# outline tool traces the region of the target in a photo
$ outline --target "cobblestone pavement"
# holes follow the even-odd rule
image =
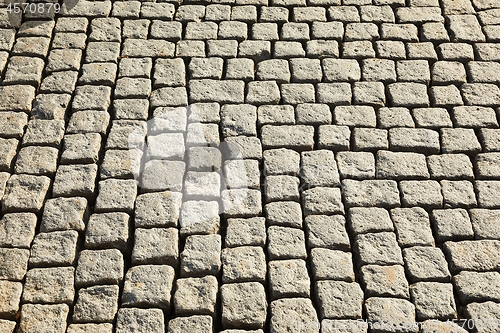
[[[0,333],[187,333],[224,332],[320,333],[373,332],[428,333],[500,333],[500,0],[309,0],[73,1],[22,5],[3,1],[0,10]]]

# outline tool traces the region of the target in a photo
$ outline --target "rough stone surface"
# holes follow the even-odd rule
[[[497,0],[243,0],[69,1],[17,5],[4,0],[0,15],[0,333],[178,333],[190,332],[259,333],[407,333],[454,332],[495,333],[499,331],[500,207],[500,5]]]

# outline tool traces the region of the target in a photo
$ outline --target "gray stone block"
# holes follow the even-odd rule
[[[346,205],[348,207],[375,207],[391,208],[400,206],[400,202],[399,191],[397,187],[397,183],[393,180],[365,180],[361,181],[351,180],[343,180],[342,184],[344,187],[344,193]]]
[[[334,151],[338,151],[349,150],[350,144],[350,140],[351,132],[348,126],[326,125],[320,125],[318,131],[318,148],[323,149],[329,149]]]
[[[217,279],[213,276],[209,275],[201,278],[193,278],[177,279],[175,295],[173,300],[176,314],[201,314],[214,315],[218,291],[218,284]]]
[[[373,297],[377,296],[382,297],[392,297],[409,299],[410,295],[408,281],[406,280],[404,268],[400,265],[385,266],[371,265],[368,265],[361,267],[362,280],[367,297]]]
[[[247,282],[245,283],[226,284],[221,287],[222,319],[222,324],[224,328],[263,328],[266,320],[267,310],[267,304],[264,287],[260,282]]]
[[[427,167],[427,164],[425,159],[425,155],[417,153],[406,152],[377,151],[377,164],[376,174],[377,178],[394,179],[398,180],[403,179],[426,179],[430,177]]]
[[[27,270],[28,264],[29,254],[29,250],[25,249],[9,248],[0,248],[0,279],[2,280],[19,281],[23,280]]]
[[[19,139],[23,136],[28,120],[27,115],[23,112],[18,112],[9,111],[5,112],[0,112],[0,118],[2,122],[0,126],[0,132],[3,138],[14,138]],[[17,142],[10,140],[5,143],[4,139],[2,139],[3,145],[9,146],[15,143],[17,147]]]
[[[446,179],[450,180],[459,179],[472,179],[474,176],[473,167],[469,157],[464,154],[444,154],[440,155],[433,155],[427,157],[427,161],[432,179]]]
[[[463,271],[453,277],[453,282],[457,290],[458,297],[461,303],[465,305],[471,302],[479,302],[492,301],[497,302],[500,297],[498,290],[500,283],[500,274],[497,272],[475,272]]]
[[[43,232],[70,230],[83,231],[85,228],[85,223],[88,215],[87,204],[87,200],[84,198],[54,198],[52,199],[48,199],[45,203],[44,209],[41,222],[40,231]]]
[[[213,332],[213,321],[212,317],[204,315],[194,315],[187,317],[181,317],[175,318],[170,321],[168,325],[168,333],[179,333],[187,331],[195,331],[197,330],[201,332]]]
[[[142,265],[130,268],[125,277],[122,298],[122,304],[126,306],[138,306],[155,307],[167,309],[167,313],[170,306],[171,296],[174,280],[175,273],[172,267],[165,265]]]
[[[55,148],[59,148],[61,142],[64,135],[64,121],[60,120],[50,120],[34,119],[29,122],[24,135],[22,144],[23,146],[32,145],[37,145],[50,146]]]
[[[359,234],[374,232],[390,231],[394,231],[394,227],[389,215],[389,212],[385,209],[377,207],[363,208],[365,207],[355,207],[348,210],[348,215],[349,227],[356,235]]]
[[[17,154],[18,140],[14,139],[0,139],[0,151],[3,157],[0,161],[0,170],[8,172],[11,172],[14,160]],[[22,127],[21,132],[22,134]]]
[[[449,271],[447,262],[441,250],[435,247],[419,246],[403,249],[403,253],[408,276],[411,282],[424,281],[447,282],[450,280],[451,276]]]
[[[124,271],[123,256],[118,249],[110,249],[106,250],[82,250],[79,257],[75,274],[75,286],[85,286],[101,284],[118,284],[123,279]]]
[[[340,180],[336,162],[334,158],[334,154],[328,150],[318,150],[320,151],[306,152],[301,152],[301,171],[300,175],[305,186],[308,187],[313,187],[320,186],[331,187],[340,185]]]
[[[113,327],[113,325],[108,323],[103,323],[105,324],[71,324],[68,326],[67,333],[112,333]]]
[[[487,107],[471,106],[459,106],[453,108],[451,113],[453,121],[456,127],[475,128],[498,128],[498,123],[496,117],[495,111],[491,108]]]
[[[356,151],[371,151],[386,150],[389,148],[388,131],[384,129],[370,128],[354,128],[352,133],[353,135],[353,149]]]
[[[475,181],[475,190],[477,194],[478,201],[479,207],[484,208],[500,208],[500,202],[498,197],[496,194],[500,188],[500,182],[492,180],[487,180],[483,181]]]
[[[280,201],[276,202],[272,202],[265,205],[266,219],[268,225],[273,225],[293,227],[300,228],[302,227],[302,208],[298,202],[286,201]]]
[[[324,78],[326,82],[338,82],[347,81],[351,82],[355,81],[359,81],[361,77],[361,70],[359,64],[356,60],[352,59],[334,59],[328,58],[322,60],[322,65],[324,74]]]
[[[26,275],[26,281],[24,287],[24,291],[22,299],[24,303],[63,303],[72,304],[75,292],[74,285],[74,273],[75,271],[73,267],[59,267],[55,268],[37,268],[29,270]]]
[[[222,133],[224,137],[241,135],[256,136],[257,108],[254,106],[246,104],[242,105],[224,105],[221,109],[221,123]]]
[[[108,179],[99,182],[99,193],[96,199],[95,212],[101,212],[122,211],[130,213],[133,211],[135,199],[137,194],[137,185],[135,180]]]
[[[416,83],[394,83],[389,85],[388,86],[388,90],[389,96],[393,106],[404,106],[406,107],[410,106],[417,107],[429,107],[429,99],[427,93],[427,89],[424,84]]]
[[[283,148],[278,149],[273,149],[264,151],[263,155],[264,159],[264,173],[267,177],[267,175],[273,175],[288,174],[297,175],[299,172],[300,155],[295,151]]]
[[[271,226],[267,228],[268,239],[267,248],[269,259],[273,260],[280,259],[306,259],[307,257],[304,232],[299,229],[276,226]]]
[[[362,61],[362,76],[364,80],[369,81],[381,81],[385,83],[390,83],[395,82],[397,78],[396,73],[395,65],[394,61],[390,60],[382,59],[367,59]]]
[[[80,289],[78,293],[78,298],[76,302],[73,314],[73,322],[78,323],[85,323],[89,322],[98,323],[107,322],[109,323],[113,321],[118,310],[119,286],[94,286],[84,289]]]
[[[342,215],[334,215],[330,216],[324,215],[310,215],[305,217],[305,224],[308,237],[307,238],[307,244],[309,248],[320,247],[335,250],[350,250],[350,241],[346,230],[345,219]]]
[[[243,282],[254,281],[264,282],[266,275],[266,261],[264,252],[261,247],[252,247],[244,246],[242,247],[228,248],[223,250],[221,255],[222,261],[222,279],[223,283]]]
[[[365,179],[371,179],[375,178],[375,159],[373,154],[368,152],[337,152],[336,157],[337,163],[340,175],[342,178]]]
[[[420,245],[434,245],[434,242],[427,212],[422,207],[416,207],[414,208],[396,208],[390,211],[391,217],[395,226],[397,237],[398,235],[398,242],[401,247],[404,247]]]
[[[264,186],[264,191],[266,203],[274,201],[299,201],[299,186],[300,182],[298,177],[289,176],[285,175],[280,175],[276,176],[266,176]]]
[[[227,225],[225,241],[225,246],[229,248],[231,247],[244,246],[264,246],[266,241],[266,220],[261,217],[253,217],[255,218],[242,219],[232,218],[227,220]]]
[[[262,194],[259,190],[247,189],[234,189],[230,190],[223,190],[221,194],[223,210],[224,214],[228,217],[252,217],[260,215],[262,211],[262,200],[261,196]]]
[[[498,171],[499,166],[498,163],[500,156],[500,154],[492,152],[493,153],[485,153],[477,154],[475,158],[476,174],[478,179],[497,179],[500,175]]]
[[[214,147],[190,147],[188,150],[188,169],[198,171],[217,171],[221,169],[221,162],[222,158],[220,150]]]
[[[150,309],[128,308],[122,308],[118,310],[116,325],[116,333],[131,333],[161,332],[165,331],[164,315],[161,309]]]
[[[75,111],[91,110],[102,111],[106,111],[110,105],[111,88],[104,86],[96,86],[86,85],[84,86],[80,86],[75,89],[75,94],[74,98],[72,102],[72,109]]]
[[[340,188],[320,187],[315,187],[302,192],[302,198],[304,214],[305,215],[327,214],[344,213],[344,206],[342,202],[341,193]]]
[[[380,328],[375,332],[413,333],[417,333],[419,329],[415,322],[415,306],[407,300],[394,298],[371,297],[366,300],[364,306],[367,313],[368,321],[378,324]]]
[[[496,269],[500,264],[500,259],[496,254],[497,248],[500,247],[500,243],[496,240],[466,240],[458,242],[453,242],[449,241],[444,243],[444,250],[447,255],[451,271],[463,270],[486,271]]]
[[[105,134],[110,120],[110,116],[107,112],[97,111],[81,111],[73,113],[68,124],[67,133],[71,134],[84,133],[96,133]]]
[[[320,318],[337,319],[357,319],[362,317],[363,291],[357,282],[331,281],[318,281],[316,284],[316,291],[319,304]]]
[[[148,193],[139,195],[136,200],[135,207],[135,227],[170,227],[177,226],[182,202],[182,194],[177,192],[163,191],[165,192]]]
[[[500,131],[496,129],[491,129],[483,128],[485,129],[480,129],[479,132],[481,140],[483,147],[484,152],[500,151],[500,145],[499,147],[500,138],[499,133],[500,135]]]
[[[176,228],[150,228],[152,229],[137,228],[135,231],[135,237],[131,260],[133,265],[150,264],[168,264],[177,268],[179,255],[178,232]]]
[[[6,318],[13,319],[19,310],[19,306],[22,292],[23,292],[23,285],[19,282],[4,281],[0,281],[0,284],[2,299],[0,302],[0,314]]]
[[[497,303],[489,301],[490,302],[478,303],[472,303],[466,306],[466,311],[467,315],[476,323],[480,323],[478,328],[478,332],[482,333],[486,333],[493,332],[499,327],[497,322],[499,317],[498,314],[499,309]]]
[[[355,278],[351,253],[341,251],[322,248],[313,248],[311,251],[311,262],[312,274],[315,281],[322,280],[337,280],[349,282],[353,282]]]
[[[444,206],[446,208],[456,208],[460,207],[464,208],[473,207],[477,206],[476,196],[474,192],[474,187],[471,182],[465,180],[451,181],[445,180],[441,180],[441,190],[443,194]]]
[[[99,154],[101,147],[101,136],[97,133],[86,133],[84,134],[75,134],[65,135],[63,142],[63,147],[60,162],[63,164],[80,163],[87,164],[96,163],[99,158]]]
[[[181,265],[181,277],[191,277],[202,276],[208,274],[216,275],[219,271],[221,266],[220,252],[221,252],[221,235],[191,235],[186,238],[186,242],[183,250],[180,255]]]
[[[21,314],[20,323],[18,331],[20,333],[33,333],[37,332],[64,333],[66,329],[67,319],[69,312],[69,308],[67,304],[42,305],[40,304],[24,304],[21,309]]]
[[[414,301],[417,320],[438,319],[442,320],[456,318],[457,316],[457,312],[453,292],[453,285],[450,283],[422,282],[418,282],[410,287],[410,292]]]
[[[89,249],[114,248],[122,250],[126,250],[129,236],[129,230],[130,218],[128,214],[124,213],[104,213],[102,214],[95,214],[91,215],[86,229],[85,240],[85,247]]]
[[[400,249],[397,242],[395,233],[390,232],[382,232],[378,233],[371,233],[356,235],[354,245],[355,253],[358,257],[358,261],[359,265],[373,264],[376,265],[394,265],[396,264],[403,265],[403,260]]]
[[[4,214],[0,222],[0,246],[5,247],[26,248],[26,249],[30,248],[33,239],[35,235],[35,230],[37,222],[37,218],[35,214],[31,213],[11,213],[9,214]]]
[[[438,154],[440,150],[439,132],[429,129],[415,128],[417,129],[409,128],[391,128],[389,131],[389,139],[391,150],[400,151],[418,152],[428,154]],[[417,122],[417,126],[419,126],[418,121]]]
[[[442,208],[443,204],[443,197],[441,193],[440,185],[437,181],[431,180],[416,181],[409,180],[399,182],[403,207],[413,207],[436,208]]]
[[[58,231],[47,233],[40,233],[36,235],[31,246],[30,258],[29,262],[30,266],[68,266],[73,265],[76,257],[78,236],[77,232],[73,230],[67,231]]]
[[[474,232],[468,212],[462,208],[453,209],[433,210],[431,216],[432,225],[435,232],[436,241],[441,242],[452,240],[459,240],[472,239],[474,236]],[[471,210],[471,214],[479,226],[480,230],[482,225],[486,224],[484,227],[488,228],[487,224],[488,218],[488,211],[478,210]]]
[[[477,239],[499,239],[500,235],[496,229],[494,221],[498,218],[499,214],[498,210],[476,209],[472,209],[469,211],[476,240]]]
[[[300,331],[310,333],[319,333],[320,323],[316,312],[310,299],[304,298],[284,298],[286,299],[281,299],[271,302],[270,309],[271,313],[270,326],[272,331],[278,333],[283,333],[291,331]]]
[[[190,94],[189,98],[190,102],[209,102],[232,103],[244,103],[244,82],[242,81],[231,80],[221,81],[216,81],[208,79],[204,79],[200,80],[190,80]]]
[[[332,115],[330,109],[328,105],[322,104],[310,104],[301,104],[297,105],[296,109],[297,123],[300,124],[318,125],[325,124],[330,124],[332,121]]]
[[[369,106],[336,106],[334,112],[334,122],[336,125],[354,127],[376,127],[376,117],[374,108]]]

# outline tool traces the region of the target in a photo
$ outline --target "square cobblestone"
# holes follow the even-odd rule
[[[244,283],[226,284],[221,287],[222,319],[222,325],[226,328],[263,328],[266,320],[267,310],[267,303],[265,295],[265,291],[263,285],[258,282],[248,282]]]
[[[78,233],[72,229],[68,231],[58,231],[47,233],[40,233],[36,235],[32,244],[31,249],[29,262],[30,266],[69,266],[74,264],[77,252]]]
[[[19,328],[19,332],[26,333],[47,332],[64,333],[66,328],[69,311],[68,305],[64,304],[45,305],[39,304],[24,304],[21,309],[21,315]]]
[[[175,273],[172,267],[165,265],[143,265],[130,268],[125,277],[122,298],[122,304],[129,306],[139,306],[156,307],[168,309],[170,306],[171,296],[174,280]]]
[[[79,257],[75,274],[75,286],[85,286],[101,284],[118,284],[123,278],[124,273],[123,256],[118,249],[108,249],[106,250],[84,250],[80,252],[80,257]]]
[[[319,304],[320,316],[323,320],[325,318],[332,319],[356,319],[361,318],[362,314],[363,292],[359,284],[355,282],[333,281],[318,281],[316,284],[317,295]]]
[[[352,253],[321,248],[313,248],[311,250],[312,274],[315,280],[337,280],[349,282],[353,282],[355,278],[352,259]]]
[[[113,321],[118,310],[119,286],[94,286],[84,289],[80,289],[78,293],[78,298],[76,302],[73,314],[73,320],[75,323],[98,322],[111,322]]]
[[[406,280],[404,267],[400,265],[383,266],[373,265],[365,265],[361,269],[362,280],[365,288],[365,292],[368,297],[379,296],[383,297],[383,296],[409,299],[410,295],[408,281]]]
[[[23,303],[63,303],[72,304],[75,291],[74,288],[74,267],[58,267],[56,268],[37,268],[29,270],[26,275],[26,279],[23,296]]]
[[[305,259],[307,256],[304,232],[299,229],[276,226],[272,226],[267,229],[268,239],[267,248],[269,257],[271,260],[278,259]]]
[[[177,279],[175,295],[173,300],[176,314],[201,314],[214,315],[218,292],[218,284],[217,280],[214,276],[208,275],[201,278],[193,278]]]

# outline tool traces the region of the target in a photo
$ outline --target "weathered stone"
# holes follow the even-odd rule
[[[47,233],[41,233],[37,234],[31,247],[30,259],[29,262],[30,266],[68,266],[74,263],[76,256],[77,249],[78,233],[72,229],[68,231],[58,231]]]
[[[111,322],[113,321],[118,310],[119,286],[94,286],[84,289],[80,289],[78,293],[78,298],[76,302],[73,314],[73,321],[77,323],[94,322]]]
[[[122,297],[122,304],[129,306],[141,306],[165,308],[169,308],[175,273],[172,267],[165,265],[141,265],[129,269],[125,277],[124,286]]]
[[[248,282],[244,283],[226,284],[221,287],[222,319],[222,325],[226,328],[236,327],[245,328],[263,328],[266,320],[267,310],[267,303],[265,295],[265,291],[263,285],[257,282]]]
[[[213,276],[209,275],[201,278],[193,278],[177,279],[176,284],[176,291],[174,297],[174,305],[176,314],[202,314],[213,315],[215,312],[215,308],[217,297],[218,284],[217,279]]]
[[[358,283],[354,282],[349,283],[342,281],[318,281],[316,284],[320,310],[320,318],[339,319],[356,319],[361,318],[362,314],[363,292]]]
[[[116,333],[129,333],[165,332],[164,315],[161,309],[150,309],[128,308],[122,308],[118,311],[116,325]]]
[[[274,299],[286,297],[310,297],[310,281],[306,266],[306,262],[303,260],[278,260],[274,261],[270,261],[268,265],[269,269],[268,275],[271,292],[271,298]]]
[[[67,304],[44,305],[38,304],[24,304],[21,309],[21,318],[18,333],[33,333],[37,332],[50,333],[64,333],[67,325],[67,319],[69,312],[69,308]]]

